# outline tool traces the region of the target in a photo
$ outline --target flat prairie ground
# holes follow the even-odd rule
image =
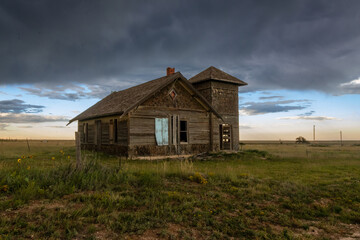
[[[252,142],[246,143],[238,153],[213,153],[198,158],[153,160],[128,160],[96,153],[83,152],[82,168],[76,170],[74,141],[29,141],[29,148],[26,141],[0,141],[0,239],[341,239],[345,240],[360,239],[360,144],[355,142],[346,142],[341,146],[334,142],[298,145],[291,143],[268,143]]]

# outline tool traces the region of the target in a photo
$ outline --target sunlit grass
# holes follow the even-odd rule
[[[359,146],[340,147],[336,146],[323,147],[307,145],[245,145],[242,152],[231,154],[212,154],[211,158],[203,161],[187,159],[183,160],[166,159],[162,160],[132,160],[91,152],[83,152],[82,169],[75,169],[75,151],[73,146],[60,144],[53,142],[33,148],[28,153],[26,144],[17,142],[6,145],[7,149],[1,149],[0,172],[0,236],[5,239],[32,238],[100,238],[115,239],[138,236],[171,239],[176,238],[225,239],[229,238],[258,239],[322,239],[346,237],[358,231],[352,227],[360,223],[360,163]]]

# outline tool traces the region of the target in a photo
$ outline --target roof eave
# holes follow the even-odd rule
[[[245,82],[240,80],[238,80],[242,82],[237,82],[225,79],[213,78],[209,77],[209,78],[202,79],[197,81],[188,81],[192,84],[195,84],[203,82],[212,80],[222,82],[224,82],[237,85],[240,86],[242,86],[249,85]]]
[[[103,114],[90,117],[84,118],[75,118],[71,119],[67,125],[65,126],[67,126],[73,122],[76,121],[80,121],[91,120],[104,117],[108,117],[116,115],[121,115],[119,116],[123,115],[123,112],[122,111],[120,112],[111,113],[107,114]]]

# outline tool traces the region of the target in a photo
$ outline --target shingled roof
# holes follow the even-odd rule
[[[176,72],[176,73],[153,80],[121,91],[114,92],[109,95],[92,106],[74,118],[69,121],[68,125],[74,121],[79,120],[83,120],[92,119],[100,117],[110,116],[115,115],[125,115],[131,110],[145,101],[151,97],[155,93],[159,91],[177,79],[183,82],[196,96],[199,101],[218,116],[220,119],[221,117],[211,105],[207,101],[186,79],[180,72]]]
[[[212,80],[226,82],[238,85],[240,86],[247,85],[247,83],[218,69],[212,66],[210,67],[191,78],[190,77],[189,82],[193,83],[197,83],[209,80],[211,79]]]

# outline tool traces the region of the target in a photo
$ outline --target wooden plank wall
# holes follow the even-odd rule
[[[89,122],[88,129],[88,143],[92,144],[95,143],[95,127],[96,127],[94,123],[90,124]]]
[[[233,84],[226,83],[214,81],[211,82],[212,92],[212,102],[213,106],[222,116],[224,120],[224,123],[231,124],[232,127],[231,132],[232,150],[239,150],[239,122],[238,107],[239,109],[238,102],[238,86]],[[217,123],[213,125],[214,136],[215,140],[214,143],[218,142],[220,143],[219,129],[219,125],[222,122],[216,121],[214,122]]]
[[[231,124],[232,128],[232,150],[238,150],[239,136],[239,126],[238,103],[238,86],[234,84],[227,83],[216,81],[205,81],[207,82],[197,83],[193,85],[199,92],[203,94],[205,98],[209,101],[218,113],[223,117],[224,121],[223,122],[216,118],[212,118],[212,134],[213,138],[212,149],[215,151],[219,151],[220,142],[219,127],[220,124],[225,123]]]
[[[128,140],[127,136],[128,132],[127,121],[129,120],[125,119],[127,120],[118,121],[118,144],[122,146],[127,146],[128,144]]]
[[[84,141],[84,125],[83,125],[84,123],[80,121],[78,123],[78,131],[80,134],[80,142],[83,143]]]
[[[179,115],[180,120],[184,120],[188,121],[188,144],[209,144],[210,142],[209,133],[210,135],[209,120],[209,114],[205,111],[172,110],[162,110],[156,109],[156,111],[153,107],[141,106],[130,116],[130,145],[156,145],[155,132],[155,118],[169,118],[173,115]]]
[[[205,108],[195,99],[193,95],[188,92],[181,83],[175,82],[154,95],[155,96],[145,102],[135,110],[131,112],[129,126],[130,126],[129,133],[129,145],[134,146],[139,145],[156,146],[155,131],[155,118],[171,118],[171,116],[178,115],[180,119],[188,121],[188,144],[206,144],[210,145],[210,135],[209,114]],[[177,95],[173,100],[169,95],[170,90],[175,90]]]
[[[109,122],[102,122],[101,125],[101,143],[104,144],[108,144],[110,143],[109,138],[110,137],[109,132]]]
[[[118,143],[114,143],[114,144],[123,146],[127,146],[128,143],[127,138],[128,131],[127,124],[127,119],[123,119],[121,122],[118,117],[118,116],[114,117],[110,117],[95,119],[94,120],[80,121],[78,123],[78,131],[82,133],[83,133],[83,125],[84,123],[88,123],[88,143],[86,144],[94,144],[96,135],[95,132],[96,126],[95,121],[97,120],[101,120],[101,141],[102,145],[106,145],[111,144],[110,141],[110,120],[113,119],[118,119]]]

